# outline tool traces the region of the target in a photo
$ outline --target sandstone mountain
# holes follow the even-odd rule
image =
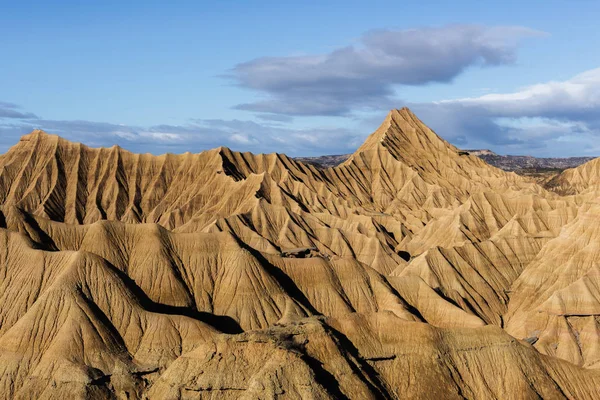
[[[600,164],[588,163],[580,171],[563,173],[549,191],[527,178],[495,168],[445,142],[407,109],[394,110],[358,150],[339,166],[323,169],[277,154],[257,155],[220,148],[196,154],[135,155],[120,148],[94,149],[35,130],[0,158],[0,390],[4,398],[84,399],[361,398],[487,399],[536,398],[595,399],[600,395],[600,203],[596,195]]]

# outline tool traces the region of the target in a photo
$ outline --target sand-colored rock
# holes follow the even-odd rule
[[[572,195],[590,191],[597,191],[600,187],[600,159],[596,158],[575,168],[571,168],[564,171],[546,183],[545,185],[548,189],[564,195]]]
[[[544,188],[523,177],[494,168],[442,140],[407,109],[391,111],[383,123],[348,160],[335,168],[319,169],[278,154],[257,155],[220,148],[196,154],[137,155],[119,148],[95,149],[34,130],[0,158],[0,396],[7,398],[121,398],[125,399],[320,398],[528,399],[541,398],[595,399],[600,395],[600,207],[598,199],[600,164],[594,161],[563,173]]]

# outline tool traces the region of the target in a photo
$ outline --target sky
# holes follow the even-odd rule
[[[488,148],[498,153],[543,156],[600,156],[600,11],[600,0],[458,1],[270,1],[161,1],[145,0],[88,2],[62,0],[14,1],[0,0],[0,153],[7,151],[22,135],[38,128],[94,147],[118,145],[135,152],[168,153],[197,152],[220,146],[257,153],[278,152],[298,156],[352,153],[383,120],[390,109],[407,107],[444,139],[463,149]]]

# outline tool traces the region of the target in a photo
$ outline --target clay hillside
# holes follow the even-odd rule
[[[600,394],[600,161],[593,161],[555,177],[544,188],[528,178],[495,168],[443,141],[407,109],[394,110],[360,148],[338,167],[322,169],[279,154],[257,155],[220,148],[196,154],[166,155],[132,154],[120,148],[95,149],[38,131],[31,132],[0,159],[0,397],[10,399],[274,399],[405,399],[597,399]]]

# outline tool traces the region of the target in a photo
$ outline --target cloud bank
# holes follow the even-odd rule
[[[252,151],[257,153],[272,152],[282,152],[291,155],[314,155],[352,152],[360,144],[365,135],[351,129],[320,127],[309,129],[300,129],[282,125],[278,123],[215,119],[190,119],[186,125],[170,125],[166,124],[147,127],[114,124],[101,122],[39,119],[34,120],[20,119],[8,119],[0,117],[0,153],[6,152],[12,145],[16,144],[21,136],[39,128],[51,133],[57,134],[69,140],[80,142],[93,147],[109,147],[116,144],[135,152],[149,152],[154,154],[171,153],[197,152],[221,146],[226,146],[238,151]]]
[[[436,82],[450,82],[468,68],[474,66],[492,66],[510,64],[515,61],[518,43],[522,38],[545,35],[544,33],[523,27],[513,26],[488,27],[477,25],[454,25],[437,28],[424,28],[404,30],[384,30],[372,31],[362,36],[357,44],[337,49],[327,54],[283,57],[264,57],[236,65],[228,76],[240,87],[251,89],[265,96],[264,100],[236,105],[237,109],[266,113],[289,115],[347,115],[358,109],[390,109],[395,103],[395,85],[423,85]]]
[[[489,94],[477,97],[426,103],[408,104],[420,117],[457,144],[472,147],[494,147],[503,153],[522,154],[526,152],[543,155],[600,155],[600,67],[580,74],[566,81],[554,81],[532,85],[511,93],[497,94]]]

